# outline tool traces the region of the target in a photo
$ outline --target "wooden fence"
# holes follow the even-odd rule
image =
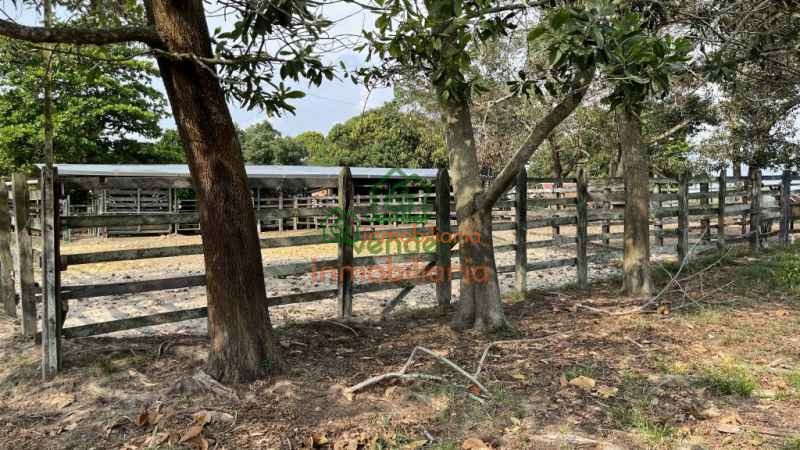
[[[58,171],[43,168],[38,182],[29,182],[24,175],[15,174],[10,182],[13,214],[9,215],[9,205],[0,200],[0,264],[4,272],[0,280],[5,310],[16,315],[13,292],[8,301],[8,264],[13,254],[17,296],[21,305],[23,334],[37,337],[37,301],[41,301],[41,331],[44,377],[53,377],[61,366],[61,340],[206,317],[206,307],[140,316],[63,328],[67,302],[81,302],[91,298],[204,286],[205,275],[194,275],[87,285],[61,285],[61,272],[74,265],[203,254],[203,245],[183,245],[61,255],[58,237],[62,231],[82,228],[158,226],[199,223],[198,212],[142,212],[107,215],[59,215]],[[612,241],[622,238],[624,191],[621,178],[588,180],[580,168],[576,179],[531,178],[521,174],[514,188],[496,205],[492,215],[501,218],[492,226],[495,232],[514,232],[514,244],[495,244],[495,253],[515,252],[514,264],[497,266],[497,273],[515,273],[515,289],[526,290],[527,272],[572,266],[576,267],[576,282],[583,287],[589,284],[589,264],[603,254],[590,254],[590,248],[613,248]],[[653,179],[651,187],[652,236],[655,245],[665,246],[665,239],[676,242],[676,252],[680,258],[688,256],[690,238],[701,238],[707,243],[723,247],[729,242],[747,240],[757,249],[765,238],[776,235],[785,243],[793,231],[792,195],[800,189],[788,172],[780,176],[763,176],[755,170],[750,178],[732,179],[721,173],[718,179]],[[282,276],[304,275],[321,266],[338,270],[337,287],[268,298],[270,307],[336,298],[338,316],[350,317],[355,294],[393,289],[402,289],[387,305],[387,312],[419,284],[436,283],[436,297],[441,306],[450,303],[453,279],[461,278],[462,272],[452,269],[452,277],[426,277],[363,283],[355,283],[350,269],[388,263],[422,262],[450,268],[455,251],[442,239],[437,239],[435,251],[387,255],[353,256],[353,244],[367,237],[358,233],[353,240],[337,240],[338,256],[334,259],[264,267],[265,275]],[[431,232],[443,234],[456,229],[447,170],[439,171],[434,192],[411,204],[384,203],[368,206],[354,203],[353,184],[349,169],[343,168],[339,176],[337,204],[310,208],[279,205],[255,210],[260,221],[374,214],[376,206],[381,212],[396,212],[398,207],[410,214],[430,216],[416,227],[397,225],[378,229],[396,233]],[[320,244],[332,241],[324,232],[307,235],[268,237],[260,239],[261,249]],[[574,257],[528,261],[528,249],[575,246]],[[34,238],[39,243],[36,253],[40,255],[41,289],[34,285]],[[530,230],[551,230],[547,239],[530,240]],[[6,222],[13,217],[13,234]],[[780,224],[777,231],[771,230],[774,222]],[[113,186],[113,177],[105,181]]]

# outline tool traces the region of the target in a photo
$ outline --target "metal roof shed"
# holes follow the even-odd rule
[[[57,164],[59,181],[71,186],[93,189],[107,187],[130,188],[163,188],[168,187],[191,188],[191,179],[188,166],[181,164]],[[336,187],[341,167],[313,166],[257,165],[247,165],[246,170],[251,187],[280,187],[287,192],[326,187]],[[412,177],[432,180],[436,178],[439,169],[350,167],[354,181],[379,180],[394,180]]]

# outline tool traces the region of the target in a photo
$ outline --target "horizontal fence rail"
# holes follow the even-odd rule
[[[205,286],[205,274],[95,284],[62,285],[60,273],[71,266],[113,262],[202,255],[203,244],[193,244],[61,254],[58,236],[65,238],[89,229],[89,236],[196,231],[201,220],[195,201],[177,195],[191,185],[167,180],[149,187],[138,180],[79,180],[44,171],[37,181],[16,174],[7,184],[9,204],[1,213],[10,219],[15,266],[15,289],[21,305],[24,335],[39,336],[44,340],[43,371],[50,377],[61,365],[60,339],[83,337],[206,317],[206,307],[139,316],[62,328],[65,302]],[[419,191],[396,202],[387,196],[357,193],[348,170],[343,170],[337,183],[326,182],[324,186],[337,189],[335,195],[311,196],[284,196],[281,183],[263,182],[253,192],[253,205],[259,226],[279,230],[323,227],[323,232],[260,238],[261,249],[330,244],[337,247],[340,257],[264,266],[264,276],[280,278],[315,274],[336,282],[336,287],[269,297],[270,307],[335,299],[339,315],[350,316],[354,294],[400,289],[383,312],[387,313],[416,286],[435,283],[437,303],[445,306],[451,299],[451,282],[464,276],[452,259],[459,251],[438,239],[433,247],[421,253],[419,242],[413,251],[361,256],[352,253],[362,242],[380,239],[382,247],[409,235],[439,236],[459,229],[447,171],[441,170],[430,191]],[[497,274],[514,273],[515,288],[525,291],[528,272],[575,266],[578,286],[588,286],[588,264],[609,260],[609,253],[588,254],[588,249],[619,250],[610,243],[623,238],[624,194],[623,179],[588,179],[580,167],[575,178],[519,177],[515,187],[492,209],[493,233],[513,232],[494,244],[495,253],[514,252],[514,263],[496,266]],[[686,178],[682,179],[651,178],[650,213],[651,241],[663,247],[667,238],[677,242],[675,248],[680,258],[688,256],[690,238],[722,247],[731,242],[747,241],[757,250],[767,238],[777,236],[780,242],[788,242],[795,230],[792,222],[800,215],[800,178],[789,174],[762,176],[757,170],[747,177]],[[365,270],[390,263],[402,266],[447,268],[451,276],[444,280],[420,272],[415,277],[356,283],[350,271]],[[357,221],[361,228],[348,243],[331,237],[325,227],[344,217]],[[63,186],[103,187],[96,199],[65,198]],[[528,262],[528,249],[560,248],[575,255]],[[40,258],[43,279],[39,286],[33,282],[35,258]],[[550,231],[547,239],[528,240],[532,230]],[[42,305],[41,331],[37,330],[36,303]],[[264,195],[263,186],[278,189],[279,196]],[[314,180],[301,180],[306,187]],[[4,260],[0,244],[0,264]]]

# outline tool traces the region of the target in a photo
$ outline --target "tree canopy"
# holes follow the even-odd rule
[[[366,112],[332,128],[327,137],[330,151],[315,161],[327,165],[349,165],[381,167],[433,167],[446,165],[446,157],[441,129],[419,114],[401,111],[395,103],[389,103],[377,108]]]
[[[166,155],[151,143],[162,135],[159,120],[166,116],[164,97],[150,83],[156,69],[148,62],[129,57],[136,51],[126,46],[114,46],[108,48],[82,49],[82,55],[64,53],[54,60],[54,82],[56,95],[54,99],[56,131],[55,144],[56,161],[94,163],[149,162],[174,162],[177,155]],[[0,43],[0,171],[7,173],[43,160],[42,107],[40,88],[43,69],[43,57],[40,51],[3,39]]]
[[[263,121],[249,127],[242,132],[242,148],[245,159],[248,163],[259,164],[276,164],[295,165],[303,163],[308,155],[308,151],[302,143],[294,139],[281,136],[281,133],[274,129],[268,121]]]

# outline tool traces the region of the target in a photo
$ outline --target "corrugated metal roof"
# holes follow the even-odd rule
[[[114,177],[189,177],[188,165],[176,164],[57,164],[59,176],[91,176]],[[337,178],[341,167],[312,166],[258,165],[247,165],[246,170],[249,178],[271,178],[280,179],[306,177],[321,178]],[[351,167],[352,178],[365,179],[398,179],[410,176],[417,176],[423,178],[436,178],[438,169],[413,169],[407,168],[395,169],[391,168]]]

